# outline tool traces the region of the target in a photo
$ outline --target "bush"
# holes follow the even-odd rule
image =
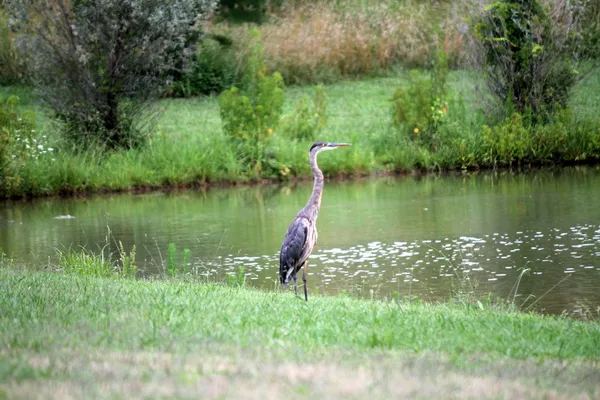
[[[492,127],[485,125],[482,128],[481,134],[483,143],[483,154],[482,161],[484,165],[499,166],[510,166],[514,164],[520,164],[528,160],[532,148],[531,133],[531,125],[524,122],[521,114],[516,113],[500,124]]]
[[[481,165],[494,166],[509,166],[533,163],[537,164],[544,163],[579,162],[600,159],[600,125],[597,121],[577,120],[569,109],[556,110],[553,120],[545,124],[534,123],[531,115],[515,113],[496,126],[483,126],[480,134],[481,146],[481,152],[480,159]]]
[[[8,17],[3,9],[0,7],[0,85],[6,85],[13,84],[22,80],[24,76],[25,65],[23,57],[18,52],[15,46],[13,34],[9,28]]]
[[[31,159],[40,157],[48,151],[42,144],[38,144],[35,132],[35,114],[30,111],[20,113],[17,108],[19,101],[18,97],[12,96],[5,101],[0,96],[0,190],[5,193],[10,193],[15,188],[20,185],[20,173],[21,167]],[[50,148],[50,152],[54,149]]]
[[[15,19],[22,23],[21,43],[26,53],[32,55],[30,64],[35,84],[42,98],[53,111],[55,117],[64,122],[68,138],[87,146],[93,142],[100,142],[114,148],[121,147],[130,148],[140,144],[148,130],[149,112],[146,106],[148,102],[163,93],[172,76],[186,69],[200,31],[197,22],[214,4],[208,0],[174,0],[166,3],[153,0],[114,0],[80,1],[56,0],[49,2],[31,2],[27,0],[16,0],[12,2]]]
[[[282,118],[281,127],[281,131],[283,135],[294,140],[299,140],[310,141],[315,140],[327,121],[327,100],[322,86],[316,86],[312,109],[309,104],[310,99],[305,96],[297,101],[295,112]]]
[[[563,35],[566,39],[566,44],[572,50],[575,57],[578,61],[596,60],[600,59],[600,3],[596,0],[571,0],[567,2],[553,2],[552,14],[558,16],[558,20],[562,23],[558,24],[561,29]]]
[[[201,95],[219,94],[223,91],[231,88],[236,82],[238,77],[235,54],[230,44],[225,43],[211,38],[207,38],[199,43],[191,65],[190,71],[177,80],[173,86],[173,91],[172,95],[176,97],[187,97]]]
[[[444,52],[439,52],[435,61],[429,78],[425,77],[420,71],[415,70],[411,71],[408,88],[398,88],[394,93],[392,100],[392,124],[401,134],[405,134],[413,140],[432,150],[437,150],[440,139],[438,135],[440,125],[444,123],[448,111],[447,92],[447,87],[446,83],[448,71],[447,61]]]
[[[492,92],[507,108],[509,115],[513,110],[523,115],[530,108],[536,121],[548,121],[555,109],[566,107],[570,88],[575,84],[575,70],[569,57],[572,53],[557,29],[552,29],[553,22],[540,0],[499,0],[484,8],[484,13],[474,26],[475,36],[481,41],[484,50],[487,82]]]
[[[264,166],[271,167],[278,171],[277,165],[271,165],[275,159],[269,156],[268,145],[269,139],[278,127],[282,111],[284,98],[284,85],[280,74],[276,72],[269,77],[266,73],[262,45],[259,34],[255,31],[255,41],[243,81],[243,91],[235,87],[222,93],[219,99],[220,112],[224,132],[237,148],[245,169],[259,176],[266,172]]]

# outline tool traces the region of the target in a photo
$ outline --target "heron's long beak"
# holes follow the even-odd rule
[[[350,146],[352,145],[349,143],[329,143],[328,142],[327,147],[334,148]]]

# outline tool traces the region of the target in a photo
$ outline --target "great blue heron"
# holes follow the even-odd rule
[[[307,261],[317,241],[317,235],[316,222],[321,202],[324,182],[323,173],[319,168],[317,162],[317,156],[319,152],[326,150],[332,150],[341,147],[349,146],[351,144],[341,143],[318,142],[313,144],[309,151],[309,155],[310,165],[313,172],[314,180],[313,190],[306,206],[300,210],[288,229],[284,239],[280,254],[280,282],[285,289],[291,278],[294,282],[294,289],[297,297],[297,285],[296,276],[299,269],[303,267],[303,276],[305,300],[308,301],[307,288]]]

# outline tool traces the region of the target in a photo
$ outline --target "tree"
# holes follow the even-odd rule
[[[543,3],[538,0],[499,0],[485,7],[482,17],[475,25],[475,34],[482,42],[485,54],[485,62],[487,81],[492,93],[510,108],[514,107],[519,112],[523,113],[531,110],[536,118],[544,120],[551,116],[555,109],[566,106],[570,89],[576,82],[575,68],[572,61],[575,50],[567,45],[566,37],[561,30],[552,25],[558,25],[550,16]]]
[[[8,0],[15,19],[21,23],[20,44],[28,55],[32,78],[42,98],[56,117],[64,123],[66,136],[80,143],[101,142],[112,148],[136,146],[141,143],[148,126],[144,124],[150,114],[146,106],[161,93],[175,75],[185,70],[201,33],[199,22],[217,3],[207,0],[59,0],[46,1]]]

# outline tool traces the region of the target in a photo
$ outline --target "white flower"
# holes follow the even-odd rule
[[[38,149],[43,150],[44,146],[40,144],[40,145],[37,146]]]
[[[46,149],[51,152],[52,150],[53,152],[53,148],[50,147]]]

